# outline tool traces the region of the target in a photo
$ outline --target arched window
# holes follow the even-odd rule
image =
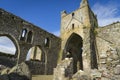
[[[72,17],[76,14],[72,13]]]
[[[26,60],[30,60],[41,61],[42,59],[42,53],[43,53],[40,47],[39,46],[35,46],[31,48],[30,49],[28,52]]]
[[[27,38],[27,42],[30,43],[32,42],[32,38],[33,34],[32,31],[29,31]]]
[[[50,42],[49,38],[45,38],[45,42],[43,43],[45,43],[45,47],[50,47]]]
[[[26,35],[27,33],[27,29],[23,29],[21,35],[20,39],[21,41],[25,41]]]
[[[74,24],[72,24],[72,29],[74,29]]]

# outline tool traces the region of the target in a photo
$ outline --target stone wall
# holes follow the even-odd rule
[[[19,63],[24,62],[26,60],[27,54],[30,49],[31,48],[35,46],[40,46],[40,47],[42,50],[44,55],[44,59],[43,63],[47,64],[46,65],[47,71],[46,69],[46,74],[51,74],[53,73],[53,69],[57,64],[58,54],[60,49],[61,39],[58,37],[57,37],[50,33],[24,20],[19,17],[16,16],[10,13],[5,11],[2,9],[0,9],[0,36],[6,36],[12,40],[15,45],[17,49],[16,54],[15,53],[14,58],[18,58],[16,59],[19,60]],[[37,66],[38,64],[36,65],[31,65],[33,66]],[[41,70],[44,68],[40,68]],[[37,71],[38,67],[36,70]],[[41,67],[43,67],[42,65]]]
[[[14,66],[16,64],[16,60],[18,59],[14,58],[14,56],[12,55],[5,55],[5,54],[0,52],[0,64],[1,66],[10,67],[10,68]]]
[[[84,33],[86,33],[86,38],[85,36],[84,42],[86,41],[88,42],[84,43],[84,48],[83,46],[84,51],[87,51],[83,53],[86,53],[84,54],[83,54],[83,58],[84,62],[83,62],[85,68],[88,65],[90,66],[86,68],[82,71],[80,70],[74,74],[72,74],[73,76],[72,75],[73,80],[85,79],[88,80],[119,80],[120,78],[120,33],[119,35],[120,31],[120,24],[119,22],[115,22],[117,23],[114,23],[104,27],[100,27],[92,30],[87,30],[87,27],[86,30],[84,28]],[[61,68],[60,65],[71,65],[66,63],[62,63],[62,60],[60,64],[58,64],[58,65],[54,71],[54,80],[66,80],[70,77],[65,77],[65,74],[68,72],[65,72],[64,68]],[[98,66],[94,68],[92,68],[88,63],[88,62],[91,63],[89,61],[91,60],[90,55],[90,54],[86,54],[89,53],[87,52],[92,50],[94,51],[93,47],[92,49],[91,47],[89,51],[89,46],[88,44],[93,45],[93,43],[96,51],[96,57],[97,59],[94,58],[94,56],[93,56],[93,60],[98,62],[97,63],[97,64],[93,62],[92,63],[92,64],[96,64]],[[89,34],[91,33],[92,36],[90,37]],[[91,54],[92,55],[95,52],[91,52]],[[89,36],[90,38],[89,38],[90,40],[88,40],[88,38]],[[89,70],[91,72],[88,72]],[[91,44],[90,43],[91,40]],[[65,61],[64,59],[63,61]],[[87,69],[88,71],[86,71]]]
[[[90,69],[93,68],[97,68],[97,61],[93,59],[97,58],[96,57],[95,43],[96,43],[94,39],[95,39],[94,32],[93,33],[94,29],[94,28],[98,26],[96,17],[90,8],[87,0],[86,1],[82,1],[80,7],[76,10],[70,13],[68,13],[65,11],[64,10],[61,14],[61,37],[62,41],[61,46],[61,54],[63,54],[61,59],[65,59],[64,58],[66,54],[66,53],[70,51],[74,56],[78,56],[78,59],[76,57],[76,60],[77,60],[81,59],[80,62],[81,64],[79,65],[84,65],[79,67],[82,67],[82,71],[84,69],[85,71],[90,72]],[[75,34],[76,34],[82,38],[82,40],[77,40],[72,36]],[[75,46],[72,45],[75,44],[73,45],[78,44],[79,44],[79,42],[82,42],[81,47]],[[82,57],[81,57],[75,54],[77,53],[82,55]],[[69,41],[73,38],[74,40],[71,42]],[[73,46],[71,47],[69,45],[69,44]],[[80,51],[80,48],[82,52],[78,52]],[[71,48],[71,52],[70,49]],[[76,61],[74,61],[76,62],[78,61]]]
[[[29,65],[30,72],[35,75],[41,74],[41,75],[45,74],[45,63],[37,61],[26,61],[26,64]],[[33,67],[33,65],[34,65],[34,66]]]
[[[120,23],[118,22],[113,24],[100,28],[97,29],[96,39],[97,43],[98,54],[97,55],[98,61],[99,71],[103,74],[101,75],[103,79],[101,80],[104,80],[106,78],[110,80],[118,80],[120,79],[119,75],[120,77],[120,33],[119,35],[120,31]]]

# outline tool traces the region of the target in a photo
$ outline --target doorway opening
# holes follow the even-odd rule
[[[81,36],[75,33],[72,33],[70,37],[68,39],[65,46],[65,53],[63,54],[65,54],[64,58],[68,57],[69,58],[73,58],[73,73],[75,73],[79,70],[83,70],[83,65],[82,54],[83,50],[82,49],[83,45],[83,41]]]

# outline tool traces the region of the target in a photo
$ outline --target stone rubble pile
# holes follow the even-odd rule
[[[120,57],[117,50],[112,48],[109,49],[105,52],[101,53],[99,56],[99,64],[98,62],[99,66],[98,69],[91,69],[91,72],[89,73],[83,72],[85,71],[80,70],[76,73],[73,76],[73,68],[72,59],[67,58],[57,65],[57,66],[54,70],[54,79],[52,80],[120,80]]]
[[[100,54],[100,63],[99,70],[98,70],[101,74],[101,80],[120,80],[120,56],[119,56],[117,51],[118,50],[111,48],[104,53]]]
[[[72,60],[73,62],[72,58],[66,58],[65,60],[61,61],[62,62],[58,64],[56,68],[54,68],[54,76],[53,80],[67,80],[72,77]]]
[[[4,69],[0,72],[0,80],[31,80],[31,75],[28,67],[24,62],[22,63],[17,65],[12,68],[8,68]]]

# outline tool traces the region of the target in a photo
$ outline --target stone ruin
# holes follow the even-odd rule
[[[99,27],[97,19],[97,17],[90,8],[88,0],[82,0],[82,1],[79,8],[76,10],[70,13],[68,13],[65,11],[61,12],[61,36],[60,36],[62,40],[61,45],[61,49],[60,53],[62,54],[60,61],[59,61],[57,66],[54,70],[54,80],[97,80],[119,80],[120,78],[120,33],[120,23],[119,21],[109,25],[101,27]],[[72,64],[68,64],[71,60],[69,62],[69,58],[72,58]],[[66,58],[68,58],[68,60],[66,63]],[[66,72],[66,70],[70,71],[71,72]],[[70,65],[73,68],[69,68]],[[68,75],[66,78],[66,74]],[[72,74],[72,78],[71,76]]]
[[[15,55],[5,55],[4,53],[0,53],[0,75],[1,73],[0,79],[7,80],[12,80],[14,76],[14,80],[16,80],[16,76],[17,76],[17,80],[27,80],[31,79],[32,74],[33,75],[53,75],[53,80],[119,80],[120,78],[120,23],[119,21],[106,26],[100,27],[99,27],[96,15],[94,14],[89,5],[89,4],[88,0],[82,0],[82,1],[79,8],[73,12],[71,13],[67,13],[66,11],[62,11],[61,14],[61,33],[60,37],[57,37],[50,33],[26,21],[12,14],[7,12],[2,9],[0,9],[0,36],[6,36],[10,38],[13,42],[17,48],[16,53]],[[33,49],[32,50],[31,59],[27,61],[26,60],[27,53],[31,47]],[[39,47],[42,50],[38,50]]]
[[[0,65],[3,65],[10,68],[14,67],[17,64],[24,62],[29,66],[31,73],[35,75],[36,74],[52,74],[53,72],[53,67],[56,67],[57,63],[58,55],[60,49],[61,39],[46,31],[24,20],[2,9],[0,9],[0,35],[1,37],[4,36],[10,39],[14,44],[16,48],[16,51],[14,55],[7,54],[0,52]],[[26,60],[30,50],[31,50],[31,56],[29,60]]]

